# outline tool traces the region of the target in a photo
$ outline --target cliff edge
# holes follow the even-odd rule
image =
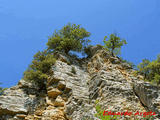
[[[156,113],[156,119],[159,119],[158,115],[160,111],[160,88],[152,85],[148,83],[141,80],[141,76],[134,76],[133,74],[134,70],[126,63],[123,63],[118,57],[114,57],[108,52],[97,46],[95,46],[90,48],[91,55],[88,58],[78,59],[65,54],[58,52],[54,52],[57,59],[55,64],[52,66],[52,70],[53,74],[49,78],[46,84],[47,91],[45,92],[38,90],[36,84],[26,82],[24,79],[20,80],[18,84],[15,86],[6,90],[2,96],[0,96],[0,120],[100,120],[94,115],[97,113],[96,108],[97,104],[101,105],[102,109],[107,111],[122,112],[128,111],[133,113],[140,112],[146,112],[151,111]],[[130,116],[121,116],[121,119],[128,120],[128,119],[133,120],[137,118],[142,119],[144,115],[132,115]]]

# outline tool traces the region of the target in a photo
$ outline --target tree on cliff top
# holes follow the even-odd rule
[[[69,23],[60,30],[54,32],[54,34],[50,37],[49,37],[47,45],[49,50],[56,50],[65,52],[67,54],[71,51],[81,52],[84,48],[90,41],[90,40],[86,38],[90,36],[90,33],[88,32],[82,27],[80,25],[72,24]]]
[[[107,42],[106,38],[107,40],[107,36],[104,37],[104,45],[105,43],[104,48],[108,50],[112,53],[112,57],[114,54],[116,55],[120,54],[121,50],[121,47],[126,44],[127,44],[126,40],[122,39],[121,38],[116,35],[118,34],[111,34],[109,39],[108,40]]]

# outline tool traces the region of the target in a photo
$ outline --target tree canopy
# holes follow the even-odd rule
[[[80,26],[82,25],[70,24],[70,23],[68,24],[61,29],[62,30],[55,31],[51,37],[49,37],[47,45],[48,47],[48,49],[53,50],[64,51],[67,55],[68,53],[68,52],[72,51],[81,52],[84,48],[90,41],[91,40],[87,39],[90,35],[90,32],[86,31],[83,27]]]
[[[80,52],[84,53],[88,55],[88,57],[91,57],[92,50],[91,49],[92,45],[87,44],[91,41],[87,38],[90,36],[90,32],[89,32],[84,28],[80,26],[82,25],[76,24],[71,24],[69,23],[66,25],[61,29],[54,32],[53,35],[48,38],[47,47],[47,49],[41,52],[36,53],[32,62],[24,73],[24,79],[38,83],[41,89],[44,85],[45,87],[45,82],[48,78],[49,73],[52,66],[55,62],[56,60],[53,55],[54,50],[55,51],[59,51],[71,54],[70,50],[71,51]],[[145,59],[137,66],[138,70],[136,71],[140,74],[143,75],[145,80],[157,82],[155,83],[160,84],[160,54],[155,61],[150,62],[149,60]],[[104,40],[104,46],[99,45],[99,47],[102,47],[111,52],[112,56],[121,54],[121,49],[123,45],[127,44],[126,40],[125,39],[121,39],[118,35],[114,33],[115,34],[110,34],[110,36],[109,37],[105,36],[103,42]],[[134,68],[134,66],[132,63],[125,60],[121,59],[123,63],[124,62],[127,63]],[[71,72],[76,73],[73,67]],[[0,88],[1,92],[2,88]]]
[[[142,62],[143,63],[140,63],[137,67],[140,74],[144,76],[144,80],[145,79],[148,77],[149,71],[148,66],[150,63],[151,62],[147,59],[143,59]]]
[[[122,39],[121,38],[116,35],[118,34],[113,33],[115,34],[111,34],[108,40],[106,39],[109,37],[105,36],[104,39],[104,45],[105,43],[104,47],[105,49],[110,51],[112,53],[112,57],[115,53],[115,55],[119,55],[121,52],[121,47],[126,44],[127,44],[126,40]]]
[[[160,83],[160,55],[158,55],[156,60],[154,60],[150,62],[149,60],[145,59],[141,62],[143,63],[141,63],[137,66],[138,70],[138,74],[139,73],[144,76],[144,79],[153,83],[156,83],[158,86]]]
[[[54,32],[52,36],[50,37],[49,38],[47,43],[48,49],[41,52],[40,51],[35,54],[32,62],[24,73],[24,74],[23,78],[26,80],[37,83],[38,84],[40,89],[45,90],[45,82],[46,82],[51,71],[50,70],[52,66],[55,62],[56,60],[53,55],[53,51],[61,51],[66,53],[67,54],[71,51],[81,52],[88,44],[90,41],[90,40],[86,38],[90,36],[90,33],[88,32],[82,27],[80,25],[72,24],[69,23],[60,30]]]

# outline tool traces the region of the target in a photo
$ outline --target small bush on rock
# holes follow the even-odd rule
[[[120,116],[113,115],[115,116],[109,116],[111,115],[104,116],[103,114],[104,110],[102,110],[101,105],[100,106],[97,102],[96,107],[97,114],[96,112],[95,117],[99,118],[101,120],[119,120],[118,116],[119,117]]]
[[[34,58],[31,65],[29,67],[24,73],[24,80],[25,80],[36,83],[40,88],[41,89],[45,89],[45,82],[47,81],[49,73],[50,73],[50,68],[51,70],[52,64],[53,66],[56,60],[53,55],[49,52],[45,50],[45,51],[40,52],[40,51],[34,55]]]

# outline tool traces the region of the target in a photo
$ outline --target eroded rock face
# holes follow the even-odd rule
[[[132,75],[133,70],[131,68],[128,64],[121,63],[120,59],[116,57],[113,57],[107,52],[103,49],[95,46],[91,48],[92,53],[92,57],[80,60],[64,54],[57,52],[55,54],[57,60],[54,66],[52,67],[53,73],[49,78],[46,85],[47,89],[47,93],[43,93],[42,95],[37,95],[38,91],[38,87],[34,84],[29,83],[23,80],[20,81],[17,86],[11,88],[5,91],[4,95],[0,97],[0,120],[65,120],[99,120],[95,116],[97,104],[101,105],[103,110],[119,112],[123,112],[128,111],[134,113],[138,111],[143,112],[150,110],[154,111],[159,115],[160,103],[160,89],[145,82]],[[119,119],[133,119],[137,118],[140,119],[144,116],[136,116],[132,115],[131,117],[123,116]],[[76,70],[73,73],[73,67]]]
[[[160,88],[156,86],[154,86],[148,83],[136,83],[138,84],[134,84],[134,90],[137,95],[144,106],[149,110],[157,113],[157,115],[160,115]]]
[[[57,61],[55,65],[53,67],[54,74],[53,75],[51,78],[49,86],[55,87],[61,91],[62,92],[61,97],[65,101],[65,111],[64,111],[67,118],[68,119],[77,119],[77,120],[82,118],[83,110],[82,104],[85,105],[89,104],[89,91],[87,83],[89,81],[90,77],[88,73],[82,68],[78,66],[73,65],[69,65],[63,62],[59,61]],[[74,67],[76,72],[77,73],[72,73],[72,67]],[[59,96],[57,96],[55,102],[56,104],[56,101]]]
[[[5,91],[5,95],[4,96],[0,96],[0,114],[14,114],[12,115],[19,113],[27,113],[27,108],[25,106],[25,102],[27,98],[28,97],[24,96],[24,92],[21,90],[16,90],[18,91],[12,90],[14,88],[11,88]]]
[[[23,84],[24,86],[24,80],[20,80],[20,81],[17,86],[15,86],[4,91],[4,93],[1,97],[0,95],[0,120],[2,119],[3,120],[9,120],[13,118],[18,119],[24,118],[29,112],[29,109],[31,112],[32,107],[37,103],[34,103],[35,99],[35,98],[36,97],[30,94],[26,94],[26,93],[25,89],[21,89],[23,88],[27,88],[26,83],[24,87]],[[29,85],[28,88],[28,92],[31,93],[34,88],[30,86],[32,86],[33,85]],[[30,105],[34,105],[32,106]]]
[[[92,58],[88,64],[88,70],[90,74],[91,78],[89,82],[89,88],[90,98],[92,101],[98,100],[100,105],[101,105],[104,110],[111,111],[124,112],[128,110],[129,111],[133,113],[137,112],[138,111],[145,112],[144,108],[141,104],[138,98],[135,94],[133,90],[133,83],[138,80],[130,73],[133,72],[127,69],[129,68],[125,69],[120,62],[121,61],[117,58],[110,57],[108,53],[103,50],[99,50]],[[127,120],[127,115],[126,118]]]

